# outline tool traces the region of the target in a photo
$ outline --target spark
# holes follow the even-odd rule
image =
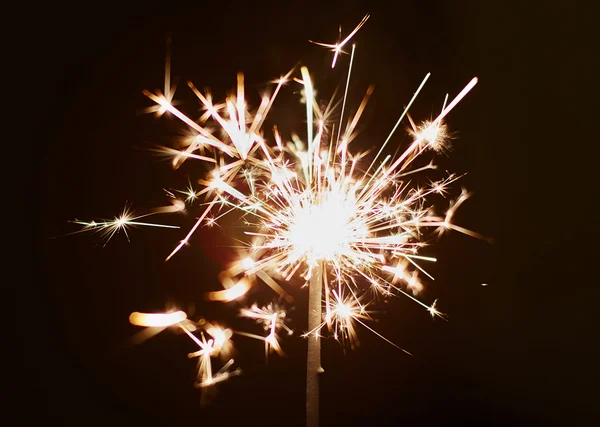
[[[351,295],[346,297],[334,290],[332,292],[332,298],[326,308],[326,314],[323,323],[311,331],[306,332],[303,336],[308,337],[311,335],[318,335],[320,330],[327,325],[329,330],[333,331],[333,335],[334,339],[342,341],[349,341],[351,348],[355,348],[358,344],[358,338],[355,327],[356,320],[369,318],[366,311],[366,304],[361,304],[358,299]]]
[[[351,31],[349,35],[342,40],[334,44],[329,44],[320,42],[308,41],[314,44],[325,47],[330,48],[334,54],[332,62],[332,68],[334,68],[339,54],[343,52],[342,48],[343,48],[345,44],[349,42],[350,40],[366,22],[369,19],[370,15],[366,14],[357,26]],[[339,29],[341,40],[341,25]]]
[[[432,122],[426,121],[417,127],[415,131],[412,133],[415,139],[421,141],[422,146],[430,148],[438,152],[443,152],[447,150],[449,146],[448,144],[449,136],[446,125],[441,122]]]
[[[285,330],[290,335],[294,332],[285,324],[286,318],[286,312],[273,304],[260,308],[255,304],[250,309],[243,309],[240,311],[241,316],[253,319],[263,326],[268,333],[264,338],[256,335],[241,333],[243,335],[249,336],[254,338],[263,339],[265,343],[265,354],[267,355],[272,352],[283,354],[283,352],[278,339],[278,330],[281,329]]]
[[[128,241],[130,241],[128,229],[137,226],[153,227],[174,229],[180,227],[178,226],[144,222],[138,221],[140,219],[156,213],[165,213],[165,209],[158,209],[154,212],[138,216],[134,216],[133,212],[126,206],[122,213],[111,220],[94,220],[90,221],[74,220],[70,222],[83,226],[83,228],[78,232],[89,231],[99,232],[105,240],[105,246],[112,238],[112,237],[120,232],[124,233]],[[171,207],[167,207],[166,211],[171,213],[175,210]]]
[[[429,313],[431,314],[432,318],[435,318],[437,316],[445,319],[446,314],[442,313],[436,308],[437,301],[436,299],[428,309]]]
[[[189,331],[187,327],[179,323],[179,327],[199,346],[200,350],[188,354],[188,358],[198,358],[198,373],[195,386],[200,388],[212,386],[229,378],[233,374],[227,370],[233,363],[233,359],[229,360],[219,372],[213,373],[211,361],[211,356],[217,356],[221,348],[215,343],[215,339],[206,339],[205,333],[201,333],[201,339],[198,339],[193,333]],[[239,374],[237,369],[234,374]]]

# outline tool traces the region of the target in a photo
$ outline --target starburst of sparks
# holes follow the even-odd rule
[[[86,221],[78,220],[71,221],[84,227],[78,232],[85,231],[91,231],[100,233],[101,237],[105,239],[105,244],[109,242],[113,237],[120,232],[124,233],[129,242],[129,236],[128,229],[138,226],[165,228],[180,228],[177,226],[137,221],[140,219],[158,213],[167,213],[177,211],[181,209],[180,205],[178,201],[171,206],[159,208],[153,212],[148,213],[143,215],[135,216],[129,208],[125,207],[122,213],[111,220]]]
[[[246,333],[239,333],[250,337],[264,340],[265,344],[265,354],[267,355],[272,352],[283,354],[277,335],[278,331],[283,329],[290,335],[294,332],[285,324],[286,318],[286,314],[284,310],[279,308],[273,304],[270,304],[265,307],[259,308],[256,304],[248,309],[241,309],[241,316],[252,319],[263,326],[267,334],[264,338],[260,336]]]
[[[185,312],[181,311],[163,313],[145,313],[135,312],[130,315],[130,324],[155,329],[151,336],[169,327],[177,327],[185,333],[192,341],[198,345],[199,350],[189,353],[188,358],[198,358],[198,373],[196,387],[207,387],[223,381],[230,377],[241,373],[240,369],[230,370],[235,361],[231,357],[234,350],[230,339],[233,333],[231,329],[223,328],[218,325],[213,325],[203,319],[196,323],[189,320]],[[212,366],[212,357],[218,357],[224,361],[220,369],[214,373]],[[200,332],[200,339],[195,334],[196,330]]]
[[[309,119],[307,148],[297,140],[282,145],[279,133],[275,136],[275,146],[268,146],[256,125],[250,137],[242,124],[248,121],[256,124],[258,112],[254,117],[233,97],[226,102],[232,107],[225,117],[218,115],[215,120],[226,125],[224,129],[229,136],[233,160],[214,170],[206,180],[199,180],[212,200],[196,225],[184,240],[185,243],[212,208],[242,211],[250,230],[245,233],[252,238],[250,244],[252,260],[246,271],[291,280],[296,274],[309,281],[313,269],[323,260],[332,278],[324,281],[328,289],[330,285],[348,286],[354,296],[358,288],[356,277],[385,294],[396,292],[409,293],[396,284],[403,281],[411,294],[423,288],[418,272],[425,272],[418,262],[435,260],[417,253],[427,244],[422,236],[427,228],[441,232],[452,229],[474,234],[451,223],[453,212],[468,196],[464,193],[445,215],[436,215],[426,201],[428,197],[446,193],[448,186],[459,177],[452,175],[427,187],[411,187],[404,177],[432,166],[410,169],[417,158],[427,151],[436,151],[447,142],[444,118],[477,82],[474,78],[434,120],[415,127],[412,144],[393,162],[388,155],[372,173],[375,159],[366,170],[361,168],[362,154],[354,155],[348,150],[359,118],[367,103],[369,91],[339,139],[324,141],[325,125],[319,122],[314,137]],[[315,103],[307,103],[307,117],[322,117],[323,113]],[[305,67],[301,69],[306,93],[312,93],[312,84]],[[244,141],[252,141],[251,145],[234,144],[235,138],[245,134]],[[274,99],[264,99],[259,111],[264,112]],[[227,145],[226,139],[212,145]],[[232,128],[239,129],[237,134],[226,130]],[[330,289],[325,290],[326,301],[330,295]],[[169,257],[182,248],[181,243]],[[327,316],[332,308],[326,303]],[[431,313],[439,312],[424,305]],[[170,106],[167,111],[179,111]],[[238,87],[238,95],[244,91]]]
[[[450,135],[445,119],[477,82],[475,77],[448,103],[447,95],[438,117],[416,124],[408,112],[430,75],[426,75],[404,108],[399,108],[400,116],[371,162],[364,162],[369,154],[351,151],[351,144],[358,136],[357,126],[373,91],[370,86],[355,112],[344,121],[344,113],[355,50],[353,44],[339,123],[331,121],[332,102],[323,108],[315,99],[315,89],[307,68],[302,66],[298,77],[293,70],[276,80],[271,93],[263,95],[257,109],[251,110],[246,96],[243,73],[237,75],[237,89],[222,103],[215,104],[210,93],[198,90],[192,83],[187,84],[204,109],[197,121],[183,113],[173,102],[174,89],[170,84],[170,67],[168,60],[164,92],[144,92],[156,105],[147,110],[160,114],[170,114],[183,122],[194,135],[183,149],[164,149],[164,153],[173,157],[173,166],[178,168],[186,159],[214,164],[212,172],[196,181],[201,187],[171,192],[175,212],[201,199],[204,207],[196,223],[169,255],[167,261],[187,244],[198,227],[212,225],[225,215],[236,212],[242,216],[248,238],[242,258],[219,276],[224,289],[207,294],[211,301],[232,301],[244,295],[260,281],[270,287],[287,301],[291,301],[290,290],[297,277],[308,283],[317,267],[322,267],[325,313],[322,325],[303,335],[318,337],[325,326],[337,340],[358,344],[357,323],[379,335],[365,323],[370,319],[366,297],[368,291],[387,296],[402,294],[424,307],[433,317],[444,317],[434,302],[428,305],[416,297],[423,288],[422,276],[431,277],[421,264],[436,260],[423,252],[432,238],[451,229],[474,236],[479,235],[452,223],[454,212],[469,197],[465,191],[442,215],[435,212],[432,199],[446,196],[450,185],[461,177],[453,175],[417,187],[410,182],[414,174],[436,168],[430,161],[424,165],[420,158],[448,150]],[[199,339],[190,320],[175,318],[171,321],[185,332],[200,348],[189,356],[199,358],[199,386],[207,386],[231,376],[232,358],[214,375],[211,368],[211,358],[221,354],[232,334],[219,328],[201,329]],[[294,133],[285,138],[275,125],[270,133],[265,122],[279,92],[287,84],[300,84],[306,108],[306,132],[303,138]],[[264,327],[266,335],[262,336],[239,332],[235,333],[264,340],[266,353],[282,353],[278,335],[281,331],[292,332],[286,325],[286,312],[272,304],[261,308],[256,305],[241,310],[241,315],[256,321]],[[138,218],[125,213],[116,220],[98,223],[77,222],[85,227],[103,231],[109,237],[131,225],[159,225],[136,222]],[[408,147],[397,156],[383,154],[405,116],[410,122]],[[368,15],[344,38],[333,44],[315,43],[333,49],[333,68],[343,48],[368,19]],[[157,322],[148,317],[131,323],[151,327]],[[203,155],[211,152],[214,158]]]

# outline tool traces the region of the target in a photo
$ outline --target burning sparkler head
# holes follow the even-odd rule
[[[367,236],[368,231],[363,218],[357,215],[357,206],[352,193],[332,190],[317,194],[320,200],[314,200],[314,194],[310,194],[311,197],[302,198],[290,209],[289,226],[280,233],[272,244],[281,248],[289,245],[290,255],[290,262],[304,258],[309,266],[315,266],[319,260],[332,261],[340,257],[350,255],[352,243]]]
[[[338,302],[334,307],[334,311],[335,315],[343,319],[348,319],[352,317],[353,315],[353,307],[350,305],[346,303],[342,302]]]

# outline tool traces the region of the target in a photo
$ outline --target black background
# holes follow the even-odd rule
[[[437,299],[450,321],[432,321],[427,312],[403,298],[379,305],[375,329],[414,354],[411,358],[367,331],[360,330],[361,347],[345,353],[335,341],[324,341],[321,411],[322,425],[588,425],[598,416],[597,269],[594,264],[597,230],[594,167],[597,150],[595,76],[592,12],[573,2],[512,5],[507,3],[408,1],[389,6],[358,2],[256,4],[221,1],[214,3],[52,5],[36,12],[15,37],[32,40],[23,51],[35,93],[26,99],[28,111],[43,127],[33,141],[40,150],[40,273],[38,279],[22,284],[18,306],[25,315],[17,343],[25,369],[17,388],[29,408],[19,416],[34,415],[40,422],[64,425],[304,425],[304,342],[297,337],[284,340],[285,358],[271,357],[266,365],[261,342],[236,337],[237,359],[245,374],[221,385],[207,406],[200,406],[200,392],[192,387],[195,365],[185,356],[194,346],[184,337],[167,332],[135,347],[127,341],[137,330],[126,321],[130,311],[157,311],[173,306],[260,334],[256,325],[235,318],[239,305],[207,304],[203,293],[218,288],[217,273],[235,254],[220,229],[203,229],[181,253],[168,263],[162,262],[185,230],[133,230],[131,244],[120,234],[104,248],[93,235],[52,238],[76,230],[67,220],[112,217],[128,201],[139,209],[161,204],[164,187],[180,188],[203,173],[203,169],[174,170],[144,149],[155,143],[168,144],[184,127],[172,118],[138,114],[151,103],[140,91],[162,86],[166,34],[172,37],[173,75],[181,79],[176,96],[185,112],[197,114],[197,105],[185,82],[211,87],[218,100],[235,84],[235,72],[244,70],[249,97],[300,61],[310,67],[320,99],[327,99],[344,78],[347,55],[330,71],[331,54],[306,40],[334,41],[339,23],[347,33],[368,12],[372,17],[358,34],[350,102],[358,103],[369,83],[376,85],[357,147],[364,148],[384,139],[424,74],[433,74],[413,109],[414,117],[427,118],[439,109],[444,93],[456,94],[474,75],[481,81],[447,120],[457,136],[451,156],[440,160],[451,172],[469,172],[461,183],[475,194],[456,216],[458,223],[495,239],[493,244],[456,234],[448,235],[433,248],[439,262],[430,269],[438,280],[429,284],[424,298]],[[303,129],[291,88],[275,107],[273,119],[284,127]],[[296,331],[304,331],[306,296],[298,291],[291,324]],[[193,214],[164,219],[185,227],[193,223]],[[246,302],[270,300],[270,289],[250,294]],[[400,135],[391,141],[400,146],[408,140]]]

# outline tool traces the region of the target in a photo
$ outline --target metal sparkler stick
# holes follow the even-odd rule
[[[324,371],[321,365],[321,350],[320,335],[318,331],[308,338],[307,365],[306,412],[306,423],[307,427],[318,427],[319,423],[319,375]],[[325,266],[323,261],[319,261],[317,267],[313,269],[309,285],[308,318],[308,330],[314,330],[318,329],[322,321],[322,290],[323,278]]]

